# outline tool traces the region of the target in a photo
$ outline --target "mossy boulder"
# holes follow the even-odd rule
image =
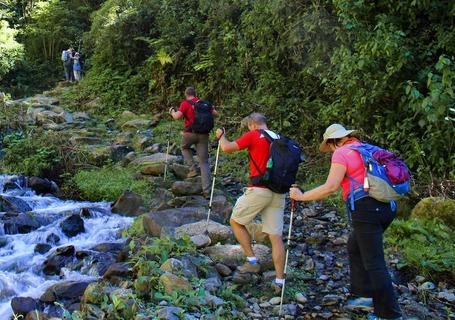
[[[445,223],[450,226],[455,226],[455,200],[451,199],[444,198],[438,197],[429,197],[421,200],[415,207],[412,211],[411,217],[418,219],[433,219],[437,218],[441,220]]]

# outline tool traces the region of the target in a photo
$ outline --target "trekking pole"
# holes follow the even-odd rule
[[[282,311],[284,296],[285,291],[286,277],[288,261],[291,241],[292,224],[295,211],[295,200],[291,198],[291,208],[290,221],[288,234],[285,260],[284,271],[284,280],[281,293],[280,305],[279,312],[279,316],[283,315],[282,314]],[[293,184],[292,187],[299,187],[295,184]]]
[[[218,141],[218,145],[217,147],[215,164],[214,171],[212,179],[212,183],[210,196],[208,212],[207,216],[205,232],[208,233],[208,227],[212,210],[212,205],[214,193],[216,179],[217,175],[217,171],[218,167],[219,156],[221,145],[220,141]]]
[[[172,127],[170,122],[168,126],[167,141],[167,145],[165,161],[165,165],[164,172],[163,181],[166,181],[166,179],[168,168],[168,161],[170,149],[170,139],[171,129]]]

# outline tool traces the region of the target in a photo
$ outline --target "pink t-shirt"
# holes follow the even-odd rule
[[[348,148],[349,145],[360,145],[360,142],[356,141],[345,144],[343,147],[336,149],[332,156],[331,162],[334,163],[340,164],[346,167],[346,174],[362,184],[364,180],[365,174],[365,168],[362,160],[360,154],[356,151]],[[345,176],[341,182],[342,194],[343,199],[346,200],[347,196],[350,191],[350,180]],[[358,185],[354,183],[354,188],[358,187]]]

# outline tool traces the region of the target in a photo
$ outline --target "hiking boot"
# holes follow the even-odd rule
[[[259,263],[251,264],[249,262],[245,262],[242,266],[238,267],[237,268],[238,272],[241,273],[259,273],[260,271],[260,267]]]
[[[273,281],[271,285],[272,292],[276,295],[281,293],[283,286],[282,284],[279,284],[274,281]]]
[[[347,301],[346,309],[350,310],[351,311],[359,311],[372,312],[373,310],[373,302],[372,298],[368,298],[360,297],[359,298],[351,299]]]
[[[373,313],[370,313],[367,318],[367,320],[398,320],[403,320],[403,317],[394,318],[390,318],[390,319],[389,318],[385,319],[387,318],[382,318],[377,316]]]

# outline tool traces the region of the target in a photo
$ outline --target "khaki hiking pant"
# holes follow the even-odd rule
[[[272,192],[272,191],[266,188],[254,187],[247,187],[243,195],[237,200],[232,212],[231,219],[242,225],[246,225],[253,221],[258,214],[261,214],[262,226],[263,224],[262,232],[271,235],[282,235],[283,229],[283,222],[285,203],[285,195]]]
[[[200,134],[188,132],[183,132],[182,142],[181,149],[184,160],[186,164],[190,166],[194,166],[193,155],[192,156],[191,146],[196,145],[196,152],[199,160],[199,164],[201,172],[202,188],[204,193],[209,193],[211,188],[210,166],[208,160],[208,152],[209,134]]]

